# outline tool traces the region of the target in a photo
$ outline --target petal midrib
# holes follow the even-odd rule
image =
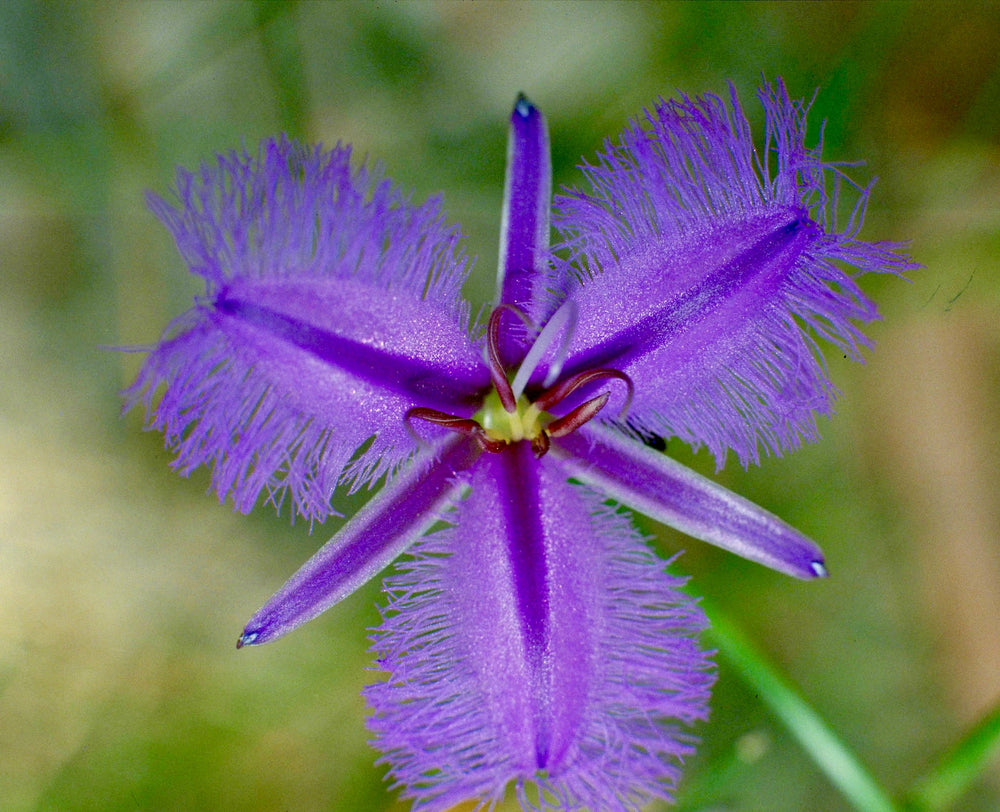
[[[423,405],[447,410],[461,407],[476,408],[486,392],[445,368],[422,360],[397,354],[336,333],[255,303],[224,293],[214,301],[214,312],[228,318],[233,318],[291,344],[327,364],[334,366],[375,387],[419,402]]]
[[[534,738],[536,766],[542,769],[549,761],[553,728],[550,607],[551,587],[549,580],[551,566],[547,559],[546,542],[538,496],[540,487],[536,462],[529,443],[521,442],[513,445],[501,456],[504,481],[500,484],[507,497],[503,506],[508,518],[508,551],[518,616],[530,682],[530,692],[534,700]]]
[[[707,275],[704,279],[642,318],[573,356],[564,367],[563,377],[589,369],[609,367],[624,370],[650,352],[662,350],[677,335],[710,318],[711,314],[745,287],[759,280],[766,281],[767,271],[773,268],[778,257],[796,253],[800,250],[799,244],[807,237],[809,221],[797,216],[792,221],[775,229]],[[790,262],[781,264],[790,268]],[[780,284],[780,278],[771,283]]]

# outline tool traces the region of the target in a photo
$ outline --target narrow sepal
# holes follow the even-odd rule
[[[669,458],[609,429],[591,424],[570,435],[553,440],[550,452],[562,459],[565,466],[576,477],[630,508],[694,537],[776,570],[805,580],[827,575],[822,551],[814,542],[772,514]]]
[[[852,265],[856,272],[900,272],[914,266],[891,245],[857,240],[868,189],[856,188],[858,203],[850,222],[838,229],[825,184],[850,185],[839,169],[805,146],[805,104],[790,100],[781,82],[760,91],[768,123],[765,147],[759,154],[734,91],[728,105],[716,95],[665,102],[627,129],[616,143],[608,142],[596,165],[583,167],[592,190],[570,192],[557,198],[557,224],[576,270],[578,285],[568,294],[579,306],[580,317],[570,346],[566,372],[608,365],[627,373],[637,386],[630,421],[640,431],[678,437],[695,445],[706,444],[722,464],[727,449],[733,449],[744,463],[758,459],[761,451],[781,452],[815,435],[815,413],[829,413],[834,395],[815,339],[822,338],[856,360],[867,341],[857,325],[877,317],[876,309],[840,265]]]
[[[445,509],[460,493],[466,482],[462,475],[480,455],[479,447],[469,438],[461,437],[444,441],[436,451],[417,459],[359,511],[340,531],[296,572],[289,580],[248,622],[238,642],[238,647],[265,643],[284,635],[327,610],[377,574],[441,518]]]
[[[511,113],[506,174],[501,223],[500,252],[497,285],[497,304],[512,304],[527,313],[536,324],[543,322],[551,314],[553,297],[549,291],[559,288],[548,262],[551,194],[551,162],[547,123],[539,110],[524,96],[520,94]],[[501,355],[508,364],[515,364],[521,360],[527,350],[526,333],[520,324],[502,336]]]
[[[422,541],[385,584],[391,600],[373,640],[379,664],[389,672],[388,682],[371,686],[365,694],[376,712],[370,722],[395,782],[418,810],[443,810],[472,797],[487,805],[499,799],[511,782],[525,809],[637,810],[654,797],[668,798],[679,776],[679,761],[692,752],[694,741],[685,728],[706,715],[708,695],[714,676],[711,661],[696,642],[706,620],[695,604],[677,589],[684,582],[667,574],[624,517],[605,507],[590,490],[566,483],[567,472],[551,457],[536,460],[528,443],[521,443],[502,454],[485,456],[458,511],[456,525]]]

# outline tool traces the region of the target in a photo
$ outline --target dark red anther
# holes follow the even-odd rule
[[[410,434],[419,442],[424,442],[412,427],[411,419],[419,419],[475,439],[483,450],[493,453],[500,453],[507,445],[505,441],[491,439],[481,425],[474,420],[453,415],[433,409],[422,407],[414,407],[407,411],[404,417],[404,421]]]
[[[541,411],[548,411],[578,389],[588,384],[601,379],[613,378],[624,382],[627,387],[627,394],[625,402],[621,410],[622,416],[626,413],[631,403],[634,387],[632,381],[625,373],[608,367],[584,371],[556,384],[544,392],[534,401],[534,405]]]
[[[501,362],[499,351],[499,330],[503,309],[499,307],[492,311],[488,324],[487,339],[491,380],[503,407],[509,413],[513,413],[516,409],[516,399]]]
[[[578,406],[565,415],[554,420],[547,426],[546,433],[551,437],[560,437],[571,433],[593,418],[606,404],[611,393],[605,392],[600,395]]]
[[[483,450],[492,453],[499,453],[506,449],[508,444],[503,440],[494,440],[489,437],[483,429],[482,429],[474,435],[477,441]]]
[[[404,420],[411,432],[416,436],[411,424],[412,419],[419,419],[465,435],[474,435],[477,430],[481,430],[480,424],[471,419],[459,417],[433,409],[421,407],[413,407],[404,414]]]
[[[540,458],[546,454],[550,447],[550,442],[548,432],[543,431],[531,440],[531,445],[536,458]]]
[[[516,409],[516,399],[500,358],[499,342],[500,330],[500,320],[505,310],[515,314],[527,325],[531,325],[530,318],[519,308],[510,304],[503,304],[496,307],[492,312],[489,319],[487,331],[487,341],[491,379],[503,407],[509,413],[514,413]]]

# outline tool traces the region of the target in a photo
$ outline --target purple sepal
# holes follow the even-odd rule
[[[636,386],[629,423],[639,431],[677,437],[695,446],[706,444],[721,465],[730,447],[745,465],[763,451],[780,453],[815,435],[815,413],[829,413],[835,392],[826,374],[816,340],[822,337],[856,360],[867,342],[855,323],[877,318],[876,309],[840,265],[854,266],[855,272],[900,272],[915,267],[891,245],[856,240],[869,190],[855,187],[858,202],[850,221],[840,230],[832,219],[837,203],[828,199],[824,188],[850,185],[839,169],[805,146],[805,104],[790,100],[781,82],[760,91],[768,123],[765,147],[758,153],[734,91],[728,105],[716,95],[662,102],[624,132],[617,143],[608,142],[596,165],[583,167],[592,191],[571,191],[557,198],[557,224],[578,283],[568,294],[578,305],[579,318],[569,349],[566,372],[606,365],[628,373]]]
[[[238,642],[238,647],[265,643],[284,635],[330,608],[377,574],[441,518],[443,512],[466,484],[462,475],[481,453],[478,447],[466,437],[453,437],[441,444],[437,450],[417,459],[359,511],[336,535],[306,562],[286,583],[248,622]]]
[[[550,233],[551,165],[548,131],[544,115],[521,94],[516,102],[510,118],[507,163],[502,213],[497,288],[497,304],[508,304],[517,306],[539,325],[550,315],[556,301],[554,291],[561,290],[550,267],[548,250]],[[521,324],[513,324],[513,328],[501,335],[501,357],[509,364],[518,364],[527,350],[527,335]]]
[[[694,537],[781,572],[803,579],[823,578],[827,573],[822,552],[814,542],[772,514],[667,457],[609,429],[591,424],[574,433],[554,441],[550,452],[558,455],[572,475],[632,509]]]
[[[420,542],[385,584],[391,601],[372,643],[380,666],[389,672],[389,681],[369,687],[365,693],[375,712],[369,723],[395,783],[420,811],[443,810],[472,797],[487,805],[500,799],[511,782],[525,809],[638,810],[653,798],[669,798],[678,779],[680,762],[693,751],[694,739],[683,728],[705,717],[714,673],[709,654],[698,648],[697,635],[708,624],[695,603],[677,590],[684,581],[668,575],[627,521],[586,488],[566,484],[567,471],[551,455],[536,461],[527,442],[498,455],[483,455],[473,474],[469,495],[458,507],[455,525]]]

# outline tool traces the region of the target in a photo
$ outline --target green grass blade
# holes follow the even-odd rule
[[[720,610],[703,600],[702,606],[712,621],[708,640],[734,666],[741,677],[753,688],[798,741],[819,767],[855,808],[863,812],[896,812],[897,807],[886,792],[820,716],[764,657],[743,633]]]
[[[1000,704],[998,704],[951,750],[941,760],[936,767],[916,782],[907,795],[908,801],[907,808],[924,812],[936,812],[950,808],[981,773],[1000,753]]]

